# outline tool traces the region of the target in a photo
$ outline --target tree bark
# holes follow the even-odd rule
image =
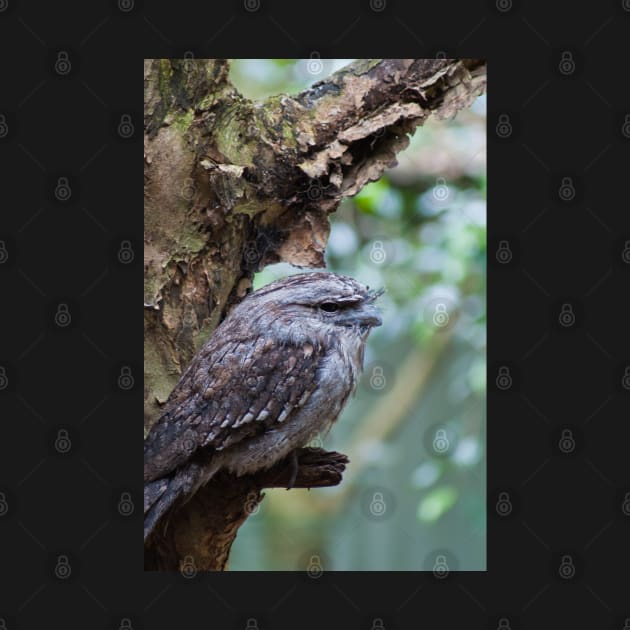
[[[349,65],[296,96],[278,95],[257,103],[243,97],[229,81],[229,60],[161,60],[144,60],[145,105],[144,110],[145,287],[144,306],[145,377],[144,382],[145,435],[193,355],[227,313],[251,289],[253,274],[269,263],[284,261],[300,267],[322,267],[329,230],[328,217],[345,197],[352,196],[396,163],[396,154],[408,145],[409,135],[431,115],[447,119],[470,104],[486,87],[486,65],[482,59],[444,60],[362,60]],[[269,487],[269,476],[252,479],[218,478],[170,517],[166,533],[153,538],[145,556],[147,568],[177,569],[189,555],[198,569],[223,569],[235,534],[248,514],[245,504],[261,500],[260,488]],[[321,455],[318,466],[309,461],[298,469],[298,479],[309,477],[310,487],[340,482],[328,472],[340,463],[335,454]]]
[[[226,570],[230,550],[238,529],[249,515],[256,512],[264,494],[260,491],[265,488],[310,488],[331,486],[339,484],[348,459],[345,455],[316,448],[302,448],[296,454],[298,464],[297,473],[294,478],[294,461],[284,460],[258,475],[249,475],[238,478],[222,472],[201,491],[194,495],[186,505],[176,507],[177,512],[175,516],[161,522],[162,530],[157,532],[145,550],[145,570],[181,570],[183,564],[193,562],[195,569],[212,570]]]

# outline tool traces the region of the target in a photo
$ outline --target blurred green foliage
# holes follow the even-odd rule
[[[345,200],[330,218],[332,227],[327,249],[327,268],[352,276],[372,287],[384,286],[386,293],[380,300],[385,324],[371,334],[366,354],[365,371],[357,392],[328,436],[321,436],[315,445],[347,453],[351,460],[340,487],[314,490],[269,490],[259,509],[241,529],[231,555],[231,570],[305,570],[315,557],[326,570],[432,570],[438,554],[444,556],[451,570],[484,570],[486,566],[486,468],[485,445],[486,335],[486,122],[485,97],[451,121],[429,121],[412,136],[409,147],[397,157],[400,163],[351,199]],[[351,60],[322,60],[321,77],[308,72],[308,60],[234,60],[231,72],[238,88],[251,98],[262,98],[278,92],[298,92]],[[255,276],[255,289],[277,278],[302,271],[281,263],[267,268]]]

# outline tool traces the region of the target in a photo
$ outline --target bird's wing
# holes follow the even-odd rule
[[[196,357],[171,395],[160,418],[151,429],[145,441],[144,458],[144,477],[146,482],[166,475],[190,459],[194,452],[203,447],[219,451],[248,437],[263,433],[279,423],[289,420],[294,409],[303,405],[316,387],[316,372],[323,355],[323,349],[306,343],[303,347],[281,346],[276,342],[261,337],[237,342],[228,341],[217,347],[210,346]]]

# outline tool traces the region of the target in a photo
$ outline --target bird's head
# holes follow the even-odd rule
[[[298,344],[332,335],[354,333],[365,338],[371,329],[382,324],[382,319],[375,302],[384,290],[374,291],[350,277],[330,272],[311,272],[290,276],[273,282],[252,293],[235,308],[230,317],[238,311],[239,317],[246,315],[251,325],[263,325],[283,339]]]

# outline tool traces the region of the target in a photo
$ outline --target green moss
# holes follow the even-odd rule
[[[283,142],[286,147],[293,149],[297,147],[297,143],[294,133],[295,129],[292,123],[288,121],[284,121],[282,125],[282,130]]]
[[[170,82],[172,75],[172,68],[169,59],[161,59],[159,63],[160,63],[159,75],[159,88],[162,99],[166,100],[170,94]]]
[[[352,72],[352,74],[359,75],[363,74],[367,72],[380,63],[383,59],[362,59],[347,66],[348,72]],[[344,72],[345,68],[340,71],[340,72]]]
[[[182,134],[187,131],[191,124],[194,116],[194,113],[192,109],[189,109],[182,114],[175,117],[172,123]]]
[[[210,93],[201,100],[197,106],[201,110],[206,110],[210,109],[216,100],[216,96],[214,93]]]
[[[258,214],[262,212],[263,205],[257,200],[249,201],[241,202],[234,208],[234,212],[240,214],[245,214],[253,218]]]
[[[217,122],[215,126],[216,132],[216,145],[221,154],[227,157],[231,163],[246,166],[253,166],[254,147],[250,144],[251,140],[248,136],[258,137],[258,133],[250,131],[246,131],[243,118],[241,115],[238,107],[231,107],[221,113],[221,117]]]
[[[193,228],[181,236],[178,240],[178,249],[180,253],[186,253],[195,254],[202,250],[207,243],[207,240],[195,229]]]
[[[280,113],[282,110],[282,99],[288,96],[284,94],[279,94],[270,97],[266,99],[264,112],[268,114],[275,113]]]

